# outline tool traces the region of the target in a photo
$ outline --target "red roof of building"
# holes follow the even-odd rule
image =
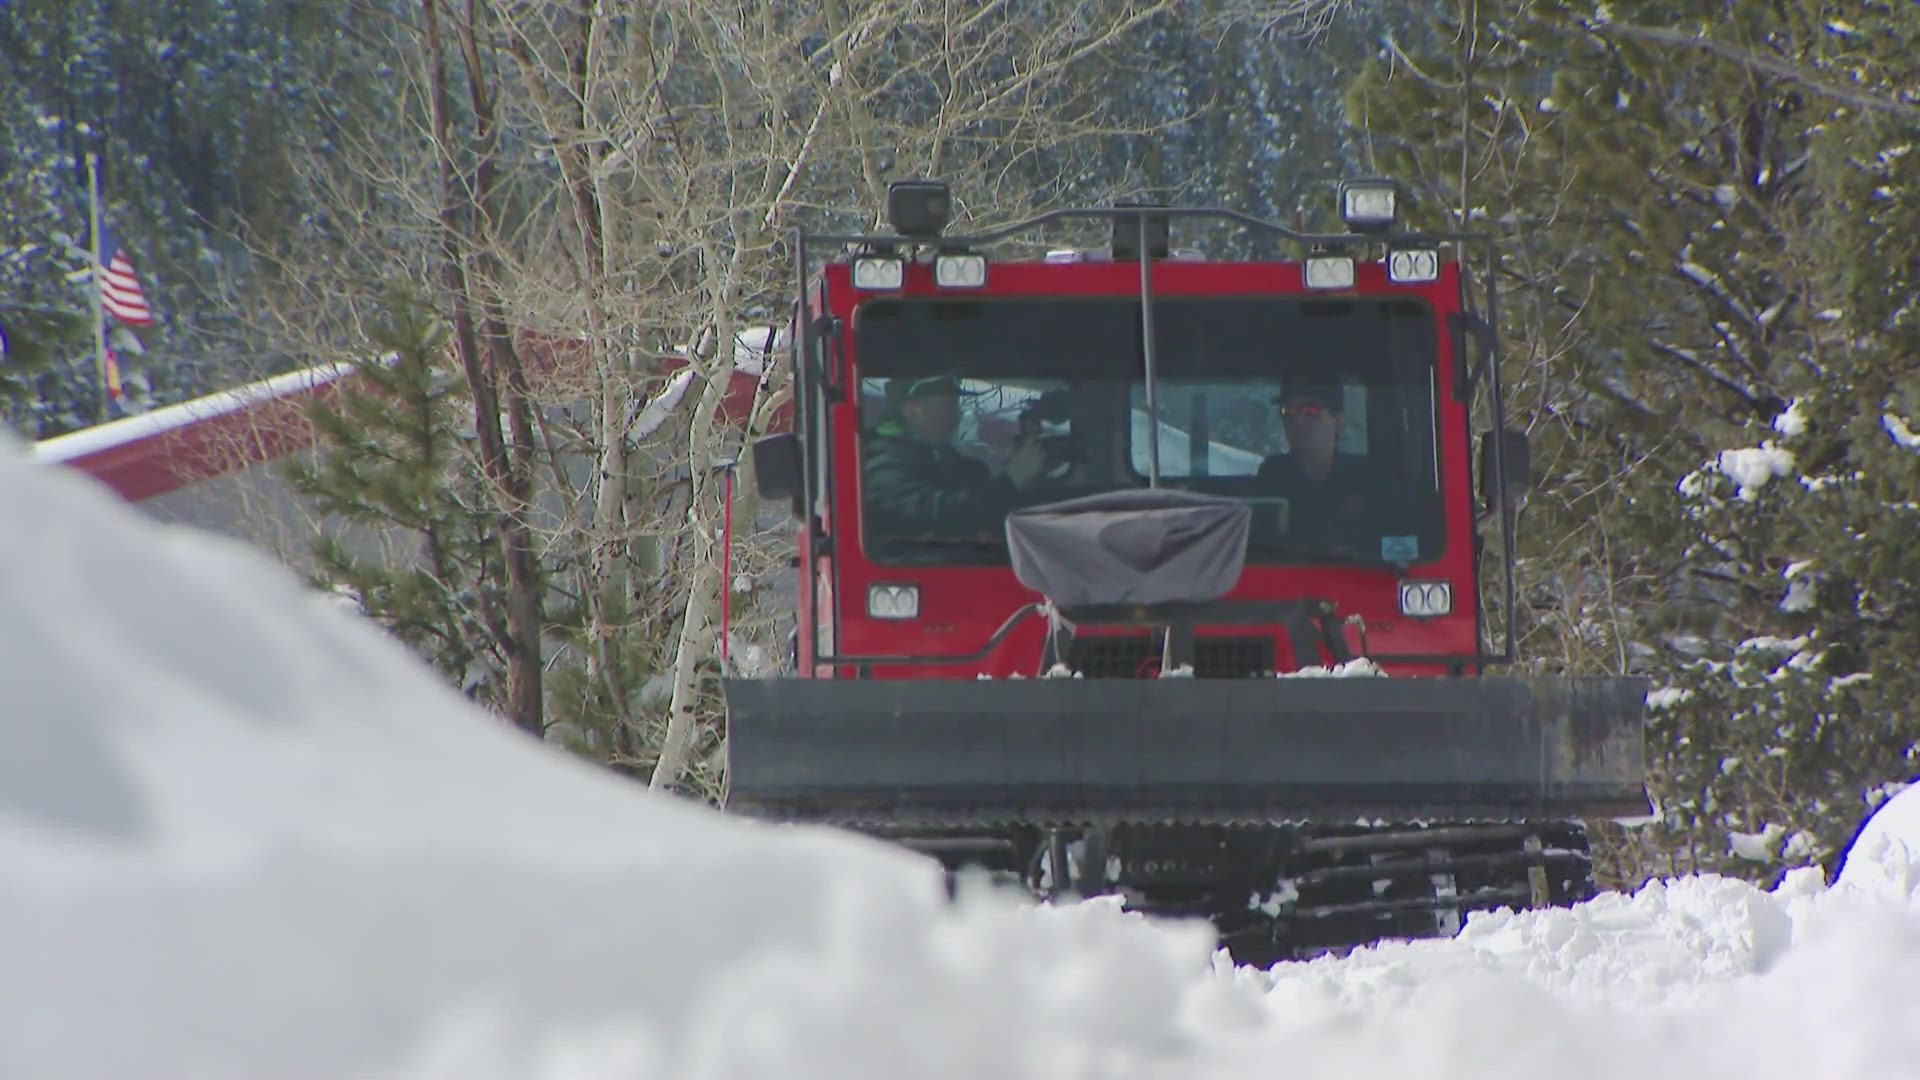
[[[44,440],[34,446],[38,460],[63,464],[85,471],[133,503],[155,498],[208,479],[273,461],[311,446],[316,436],[301,410],[306,402],[333,394],[340,380],[355,369],[346,363],[284,374],[231,390]],[[737,366],[717,412],[730,425],[743,426],[749,418],[762,376],[754,364]],[[648,411],[672,412],[679,409],[691,379],[670,377],[667,389],[656,395]],[[667,361],[664,373],[681,374],[686,362]],[[777,426],[790,419],[790,408],[784,406],[774,418]]]
[[[69,465],[88,473],[130,501],[139,502],[175,491],[194,483],[285,456],[311,445],[315,435],[300,410],[304,402],[329,393],[336,382],[355,368],[349,363],[288,373],[237,388],[44,440],[34,446],[38,460]]]

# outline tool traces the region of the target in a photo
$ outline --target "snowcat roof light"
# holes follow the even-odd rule
[[[1323,255],[1308,258],[1304,265],[1304,284],[1311,289],[1352,289],[1355,284],[1355,266],[1352,257]]]
[[[952,200],[949,186],[945,182],[930,180],[893,181],[888,188],[885,207],[888,224],[900,235],[917,240],[931,240],[940,236],[952,219]]]
[[[945,288],[980,288],[986,285],[987,261],[984,255],[972,253],[939,253],[935,257],[933,266],[935,285]]]
[[[901,289],[904,283],[905,269],[904,260],[898,257],[869,255],[855,258],[852,264],[851,275],[854,288],[864,291],[888,291]]]
[[[1398,185],[1394,180],[1382,178],[1361,178],[1341,182],[1339,193],[1339,207],[1342,220],[1352,232],[1372,233],[1389,231],[1396,223],[1398,207]]]
[[[1390,251],[1387,262],[1388,276],[1390,281],[1397,284],[1421,283],[1434,281],[1438,278],[1439,256],[1437,251],[1430,249],[1403,249]]]

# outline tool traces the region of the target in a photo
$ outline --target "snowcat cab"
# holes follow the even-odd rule
[[[727,680],[727,808],[758,817],[837,824],[1017,878],[1042,895],[1120,893],[1133,911],[1211,919],[1236,960],[1257,963],[1457,930],[1469,910],[1566,904],[1594,893],[1583,817],[1645,814],[1642,679],[1493,678],[1486,670],[1516,657],[1510,619],[1502,653],[1482,644],[1482,527],[1497,529],[1506,605],[1513,601],[1513,508],[1529,473],[1525,435],[1503,429],[1491,307],[1473,311],[1459,253],[1477,249],[1491,283],[1494,253],[1487,237],[1401,232],[1392,182],[1350,181],[1339,193],[1347,234],[1310,235],[1227,210],[1134,206],[1056,211],[981,236],[947,236],[949,191],[924,180],[889,189],[889,234],[796,237],[795,430],[754,446],[761,495],[790,502],[801,519],[797,642],[791,676]],[[1267,261],[1207,261],[1172,248],[1175,229],[1187,221],[1223,223],[1283,251]],[[995,251],[1051,226],[1110,220],[1110,249],[1001,258]],[[1475,456],[1469,409],[1484,390],[1496,420]]]

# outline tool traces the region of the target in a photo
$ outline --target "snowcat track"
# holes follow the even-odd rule
[[[1258,966],[1344,952],[1385,941],[1453,936],[1475,911],[1569,906],[1597,894],[1584,824],[1566,821],[1354,825],[1142,823],[1042,827],[1003,818],[997,824],[929,830],[871,820],[851,828],[938,858],[954,880],[969,868],[997,875],[1038,895],[1121,895],[1128,910],[1159,918],[1208,920],[1236,962]],[[1056,886],[1049,862],[1055,836],[1059,836],[1077,886]],[[1091,835],[1108,858],[1104,872],[1090,877],[1081,863]]]
[[[843,819],[839,826],[918,850],[946,867],[951,885],[968,869],[988,872],[1039,896],[1120,894],[1127,910],[1162,919],[1208,919],[1235,963],[1257,967],[1343,953],[1380,942],[1454,936],[1475,911],[1568,906],[1598,894],[1585,825],[1577,821],[1396,822],[1377,824],[1194,821],[1199,815],[1170,813],[1152,821],[1058,821],[1042,825],[1011,815],[981,815],[967,827],[946,816],[935,829],[907,824],[891,814],[886,821]],[[1091,830],[1105,830],[1100,843],[1110,859],[1105,872],[1091,879],[1078,864]],[[1048,863],[1055,834],[1061,837],[1078,888],[1055,886]]]

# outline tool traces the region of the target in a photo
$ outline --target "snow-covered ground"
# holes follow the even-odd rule
[[[148,523],[103,492],[0,443],[0,1077],[33,1078],[315,1078],[897,1080],[904,1078],[1420,1077],[1427,1078],[1887,1077],[1920,1075],[1920,1027],[1910,1003],[1920,980],[1920,869],[1896,836],[1920,843],[1920,787],[1889,803],[1890,836],[1867,830],[1834,891],[1807,871],[1770,894],[1724,879],[1678,880],[1562,912],[1474,919],[1457,940],[1395,945],[1263,973],[1220,965],[1203,928],[1151,925],[1099,903],[1049,910],[986,897],[947,906],[933,868],[903,853],[838,833],[754,826],[637,790],[480,716],[375,629],[244,548]]]

